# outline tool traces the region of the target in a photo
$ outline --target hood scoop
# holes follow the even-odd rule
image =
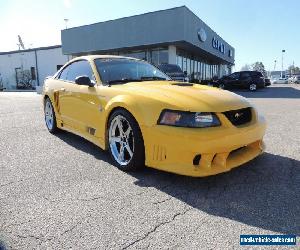
[[[172,85],[181,86],[185,87],[192,86],[195,84],[189,83],[172,83]]]

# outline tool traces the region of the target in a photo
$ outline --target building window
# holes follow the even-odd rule
[[[182,64],[183,66],[183,60],[182,56],[177,55],[176,60],[178,66],[182,69],[183,69]]]
[[[128,52],[127,52],[123,55],[130,57],[136,58],[138,59],[147,60],[146,53],[146,51],[130,51]]]
[[[31,78],[32,80],[36,80],[36,76],[35,67],[31,67]]]
[[[160,64],[168,63],[168,50],[164,49],[153,49],[152,51],[151,49],[150,57],[151,55],[151,60],[150,60],[152,64],[156,65],[156,66]]]

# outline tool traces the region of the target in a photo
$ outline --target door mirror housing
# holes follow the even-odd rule
[[[90,87],[94,87],[95,84],[92,82],[88,76],[79,76],[75,78],[75,83],[79,85],[82,85]]]

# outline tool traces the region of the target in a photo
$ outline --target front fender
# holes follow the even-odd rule
[[[105,128],[107,128],[109,118],[114,109],[119,108],[123,108],[130,112],[136,120],[141,130],[143,137],[145,132],[144,129],[146,127],[151,127],[156,125],[157,121],[164,106],[161,102],[153,101],[150,99],[146,99],[143,97],[128,95],[118,95],[109,100],[105,107],[106,119],[105,124]],[[105,146],[107,148],[107,141]]]
[[[107,115],[108,120],[109,115],[113,109],[120,107],[125,109],[129,111],[134,117],[137,121],[140,126],[146,126],[150,127],[156,124],[162,110],[168,107],[164,103],[156,100],[152,100],[148,98],[138,96],[128,95],[119,95],[114,97],[107,103],[105,107],[105,111]]]

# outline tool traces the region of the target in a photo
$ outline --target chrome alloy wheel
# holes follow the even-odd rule
[[[111,122],[109,129],[109,144],[111,151],[112,154],[117,163],[121,165],[121,166],[125,166],[129,164],[133,157],[134,153],[134,140],[133,131],[130,125],[130,124],[125,117],[121,115],[117,115]]]
[[[49,130],[52,130],[54,125],[54,122],[53,111],[51,103],[49,99],[47,99],[45,104],[45,108],[44,113],[45,111],[45,119],[46,125]]]
[[[255,91],[257,88],[256,84],[250,84],[249,88],[251,92],[252,91]]]

